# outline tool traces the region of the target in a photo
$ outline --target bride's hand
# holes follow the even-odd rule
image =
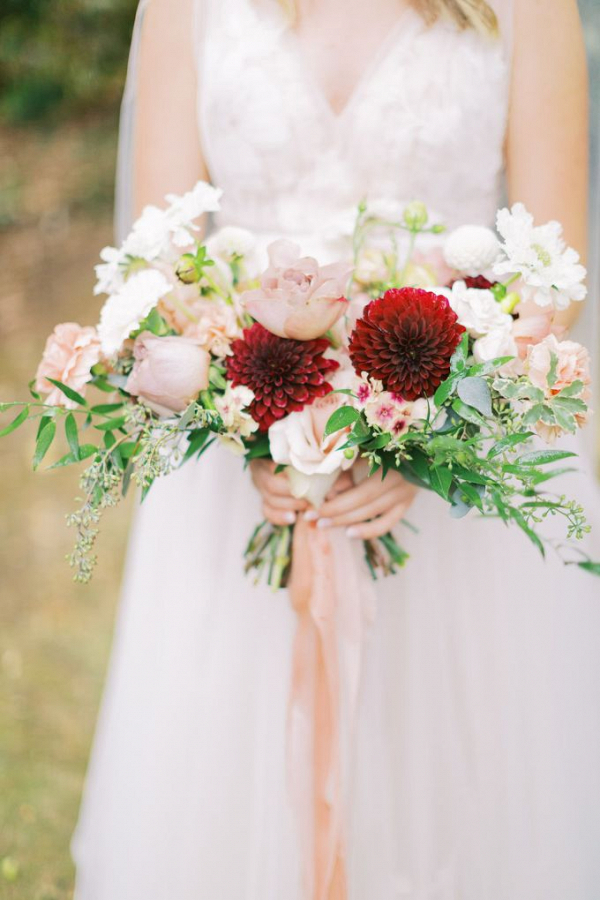
[[[348,526],[348,537],[370,539],[386,534],[403,518],[411,505],[418,489],[395,471],[390,471],[383,480],[377,475],[365,479],[357,485],[352,484],[334,496],[330,496],[319,510],[318,527],[325,528],[329,527]]]
[[[261,495],[263,502],[263,512],[267,520],[275,525],[289,525],[295,522],[297,513],[304,511],[308,508],[307,502],[293,497],[288,479],[285,473],[275,474],[276,464],[264,458],[250,461],[250,469],[253,483]]]

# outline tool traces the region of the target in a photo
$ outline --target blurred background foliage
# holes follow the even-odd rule
[[[112,209],[119,101],[124,79],[129,41],[137,0],[0,0],[0,381],[0,399],[22,396],[38,361],[45,338],[57,321],[95,322],[98,302],[92,296],[93,269],[100,248],[112,240]],[[63,523],[77,490],[73,473],[59,470],[31,475],[33,436],[20,432],[0,442],[0,900],[67,900],[72,896],[73,872],[69,850],[108,655],[130,510],[127,505],[109,516],[98,548],[101,564],[90,587],[75,586],[64,559],[73,539]],[[591,64],[593,111],[593,160],[600,162],[600,8],[597,0],[581,0]],[[591,210],[600,236],[600,209]]]
[[[38,123],[114,107],[118,100],[122,86],[123,65],[127,54],[132,20],[138,0],[4,0],[0,9],[0,115],[12,124]]]

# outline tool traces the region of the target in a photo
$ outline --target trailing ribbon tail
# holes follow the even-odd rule
[[[289,702],[287,745],[289,786],[298,824],[306,900],[348,900],[344,820],[342,699],[347,696],[350,740],[354,730],[361,662],[363,620],[372,613],[372,603],[365,604],[366,593],[356,572],[347,538],[340,532],[327,532],[301,520],[294,528],[293,562],[290,590],[291,600],[299,618],[294,644],[291,693]],[[341,684],[342,672],[346,682]]]

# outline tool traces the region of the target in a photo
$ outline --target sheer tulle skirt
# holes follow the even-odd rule
[[[525,537],[493,521],[450,520],[441,500],[422,492],[409,517],[421,532],[399,531],[413,558],[401,575],[377,583],[376,616],[366,635],[355,748],[347,773],[347,855],[351,900],[595,900],[600,894],[600,670],[600,582],[551,558],[545,565]],[[246,539],[261,515],[257,498],[238,459],[216,449],[199,464],[191,464],[156,485],[137,516],[109,676],[74,849],[78,870],[77,900],[302,900],[297,842],[286,786],[285,726],[295,619],[285,594],[254,587],[242,573],[241,556]],[[598,508],[593,479],[572,477],[565,487]]]

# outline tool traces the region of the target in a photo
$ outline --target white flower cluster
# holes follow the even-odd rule
[[[577,252],[565,245],[561,223],[552,221],[542,226],[535,226],[533,217],[520,202],[509,209],[499,210],[497,217],[497,228],[503,240],[500,257],[494,265],[495,276],[520,275],[523,283],[523,300],[532,300],[541,307],[552,306],[558,310],[564,310],[573,302],[583,301],[588,293],[585,285],[586,269],[580,264]]]
[[[160,299],[170,292],[171,286],[163,274],[156,270],[148,269],[134,274],[125,282],[119,290],[108,298],[101,312],[99,325],[97,329],[103,353],[108,356],[117,352],[130,334],[150,312]]]
[[[244,445],[242,439],[247,438],[258,429],[258,425],[246,410],[254,399],[254,393],[248,388],[244,386],[233,387],[229,382],[223,395],[215,395],[215,405],[219,414],[228,433],[221,437],[221,442],[240,455],[244,453]]]
[[[465,327],[471,336],[475,338],[473,350],[477,362],[484,362],[503,356],[514,356],[517,352],[517,347],[513,337],[513,321],[512,316],[504,312],[491,291],[483,289],[467,288],[463,280],[454,283],[451,289],[440,290],[448,299],[453,311],[457,314],[459,323]]]
[[[128,266],[133,258],[151,262],[161,257],[176,258],[182,249],[193,243],[195,232],[199,231],[196,222],[204,213],[219,211],[222,191],[200,180],[191,191],[181,196],[170,194],[165,197],[169,205],[165,210],[149,204],[145,208],[120,248],[106,247],[101,252],[102,263],[96,266],[97,283],[95,289],[96,294],[112,294],[120,290],[125,281]]]

